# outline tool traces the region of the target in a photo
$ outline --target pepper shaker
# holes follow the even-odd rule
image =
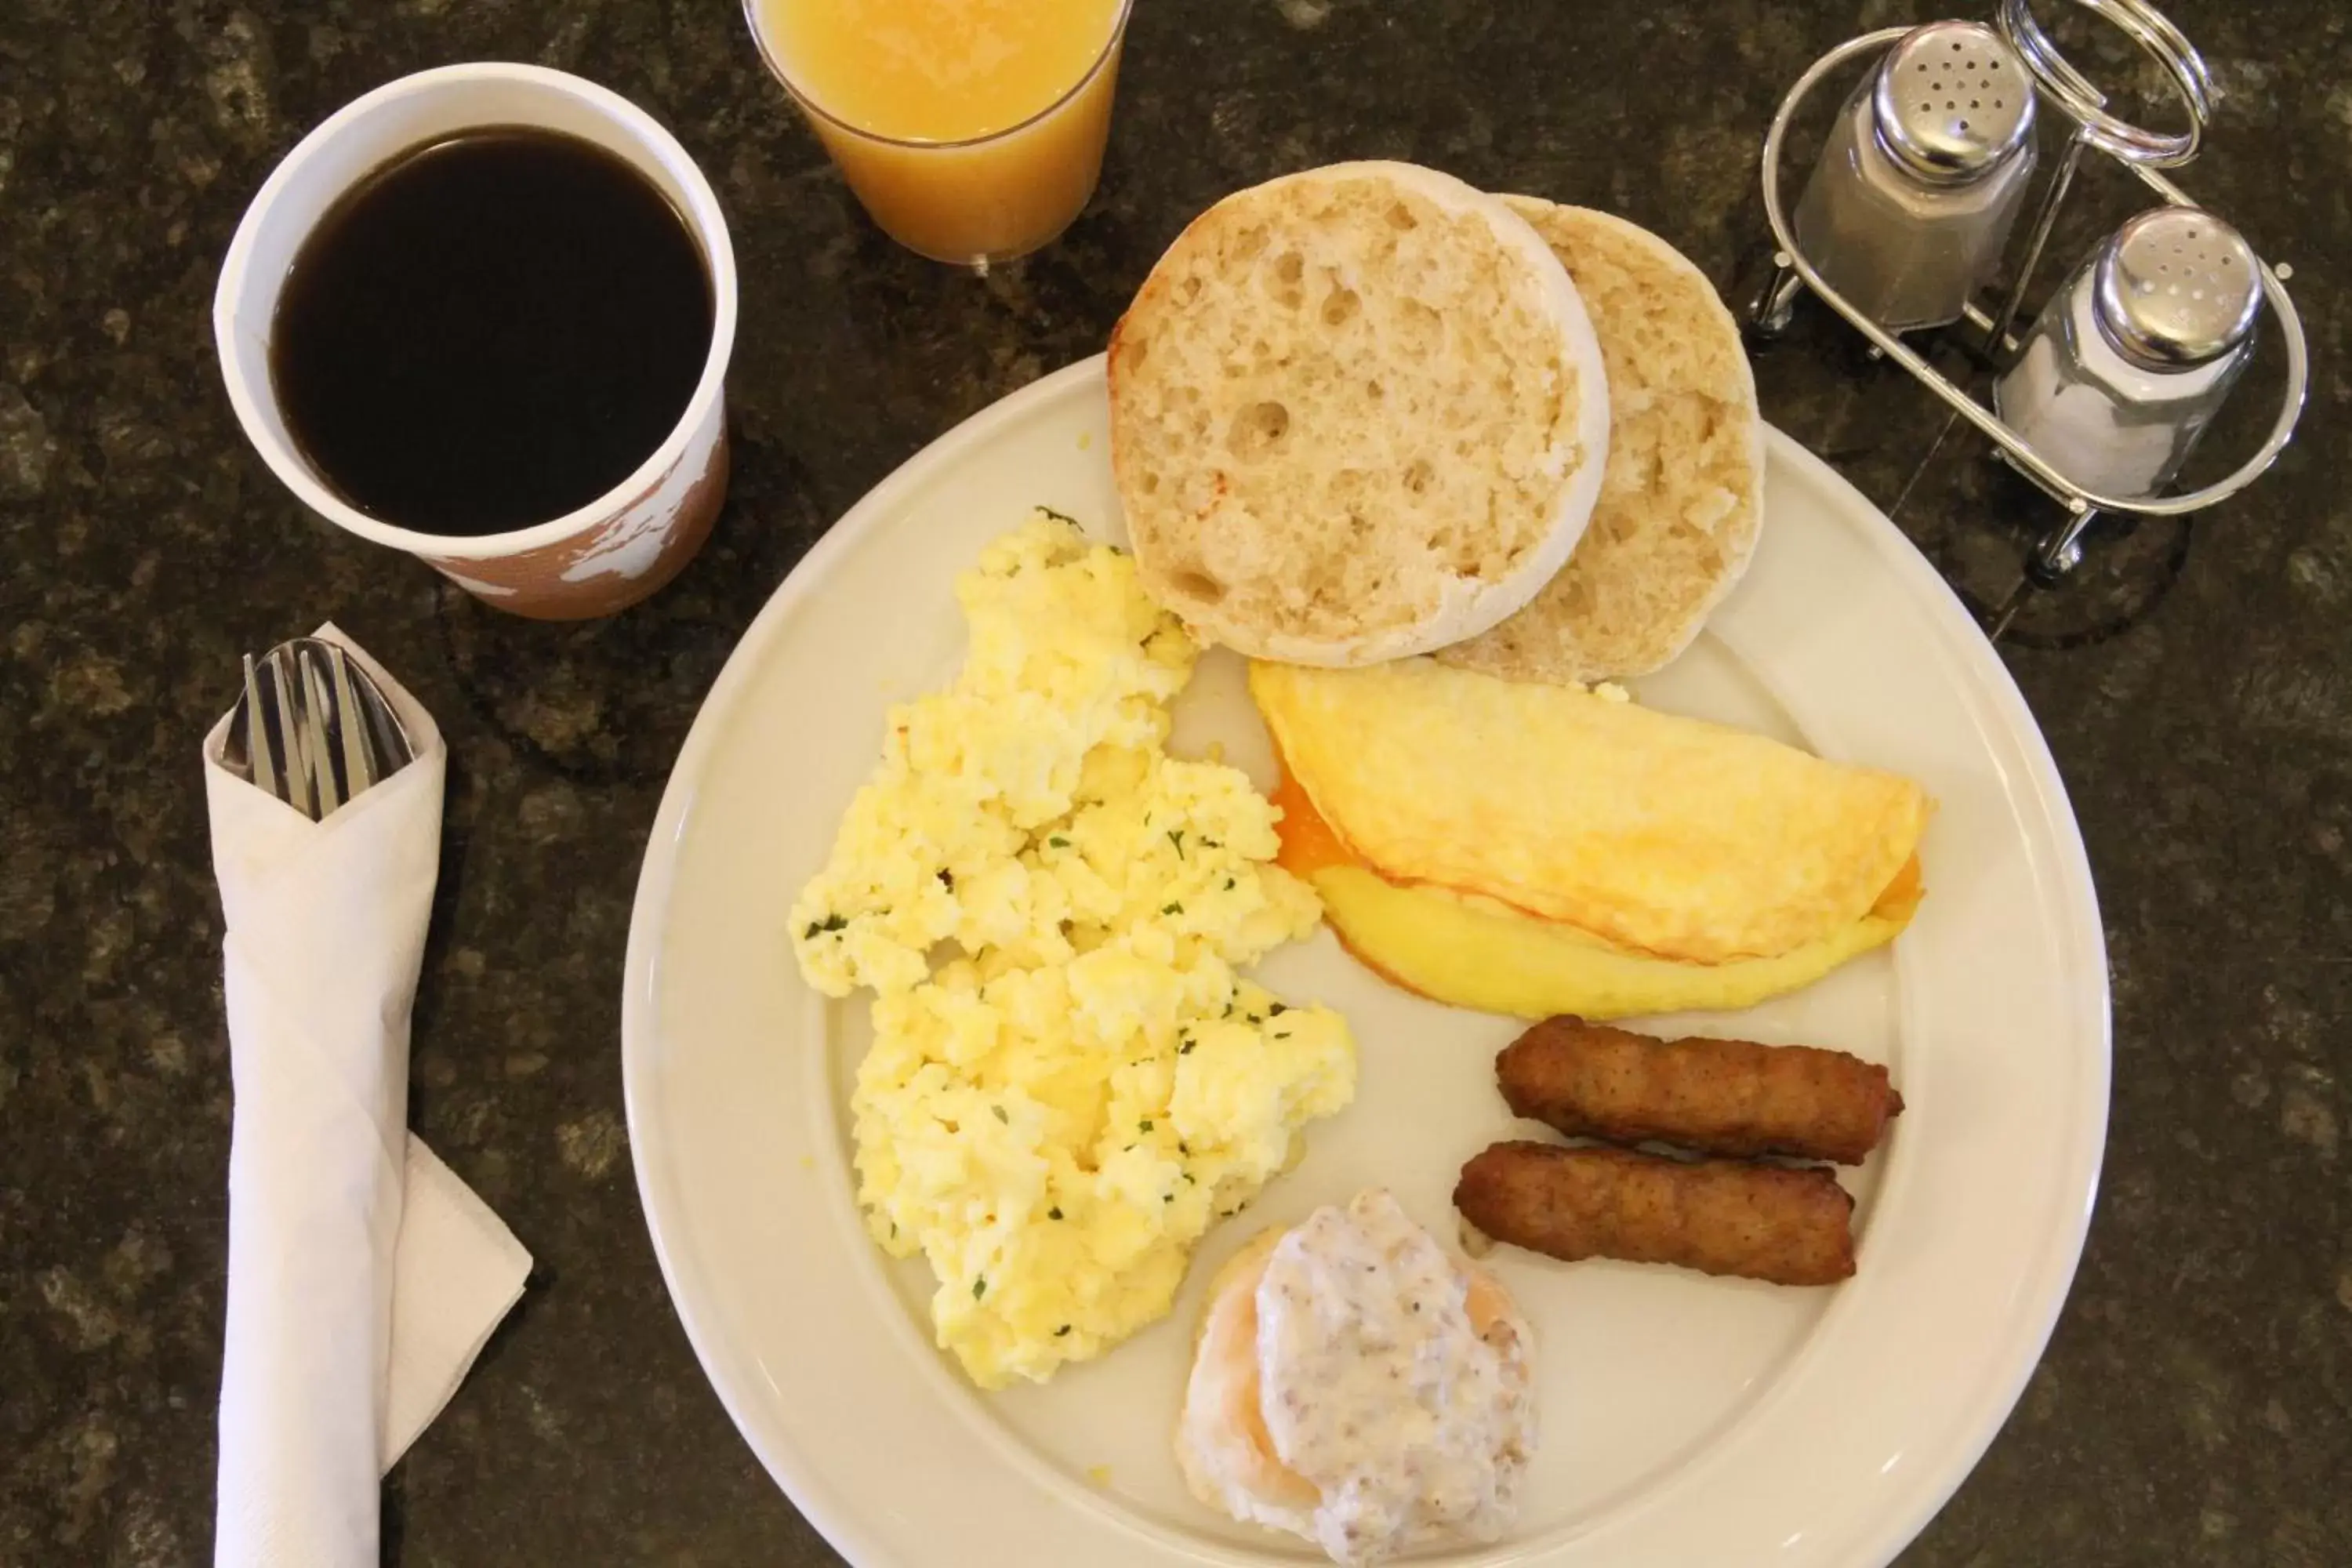
[[[2249,360],[2263,300],[2259,265],[2249,246],[2233,228],[2202,209],[2171,205],[2138,215],[2096,248],[2051,299],[2026,336],[2016,363],[1994,385],[1994,410],[2051,466],[2077,486],[2120,500],[2151,498],[2177,475]]]
[[[1973,22],[1944,21],[1922,26],[1895,41],[1843,108],[1793,216],[1797,244],[1826,282],[1868,317],[1895,331],[1944,325],[1958,319],[1973,293],[1998,268],[2006,240],[2023,203],[2037,156],[2032,135],[2037,100],[2029,76],[2008,44],[1991,28]]]

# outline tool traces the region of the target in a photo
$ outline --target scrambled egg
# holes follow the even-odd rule
[[[982,1387],[1048,1377],[1063,1363],[1090,1358],[1169,1311],[1192,1243],[1291,1162],[1303,1123],[1339,1110],[1354,1094],[1354,1047],[1343,1019],[1321,1007],[1288,1007],[1235,972],[1317,924],[1320,907],[1307,885],[1276,866],[1277,813],[1234,768],[1166,755],[1170,701],[1188,680],[1198,648],[1139,589],[1129,559],[1043,510],[988,549],[956,590],[971,628],[971,652],[951,688],[892,710],[881,765],[851,803],[826,867],[803,890],[790,917],[796,954],[808,982],[831,996],[873,988],[875,1039],[851,1096],[861,1203],[875,1239],[895,1257],[925,1256],[940,1283],[931,1305],[936,1338]]]

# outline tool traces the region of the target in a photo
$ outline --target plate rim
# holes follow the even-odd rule
[[[902,500],[941,468],[1082,383],[1104,381],[1106,356],[1098,353],[1035,380],[971,415],[911,455],[850,507],[793,566],[743,630],[700,704],[667,780],[648,837],[632,906],[623,981],[622,1041],[624,1103],[637,1194],[666,1291],[708,1384],[749,1447],[796,1510],[849,1563],[869,1566],[886,1562],[880,1544],[805,1444],[774,1431],[757,1438],[738,1394],[714,1370],[718,1331],[681,1289],[683,1214],[664,1215],[646,1141],[651,1055],[656,1047],[660,934],[678,862],[676,851],[697,800],[704,766],[761,662],[746,652],[767,644],[800,602],[819,590],[835,562],[898,513]],[[2012,1412],[2046,1349],[2077,1273],[2103,1167],[2112,1087],[2112,999],[2104,931],[2085,845],[2050,746],[2013,677],[1944,578],[1875,504],[1793,437],[1765,425],[1767,459],[1787,462],[1875,524],[1866,531],[1880,558],[1935,608],[1929,630],[1963,666],[2021,751],[2029,790],[2049,826],[2060,864],[2053,868],[2084,984],[2070,998],[2091,1042],[2083,1116],[2099,1129],[2085,1165],[2060,1190],[2068,1199],[2032,1271],[2042,1299],[2033,1333],[2012,1339],[2008,1363],[1986,1380],[1936,1483],[1917,1489],[1912,1508],[1888,1510],[1879,1530],[1865,1530],[1870,1563],[1885,1564],[1921,1532],[1974,1470]]]

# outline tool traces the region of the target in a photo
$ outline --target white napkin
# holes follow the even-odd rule
[[[235,1085],[226,1323],[221,1400],[215,1564],[230,1568],[376,1568],[380,1478],[445,1404],[521,1289],[530,1258],[496,1215],[405,1128],[410,1016],[437,871],[446,752],[430,715],[331,625],[316,634],[340,643],[377,680],[416,747],[415,760],[318,823],[227,772],[223,761],[227,718],[205,737],[205,762],[215,864],[226,917],[226,992]]]

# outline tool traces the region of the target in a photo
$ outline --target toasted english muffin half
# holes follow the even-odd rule
[[[1599,339],[1611,387],[1612,433],[1601,492],[1583,536],[1558,574],[1522,609],[1489,631],[1439,651],[1440,660],[1512,679],[1581,683],[1650,673],[1683,652],[1747,569],[1760,531],[1765,442],[1753,377],[1735,321],[1706,276],[1664,240],[1633,224],[1600,212],[1516,195],[1501,198],[1545,239],[1574,279]]]
[[[1538,233],[1499,200],[1435,171],[1397,163],[1352,163],[1288,175],[1224,198],[1194,221],[1160,258],[1114,332],[1108,354],[1114,469],[1143,585],[1202,637],[1259,658],[1324,666],[1357,666],[1427,651],[1482,633],[1524,605],[1567,562],[1591,513],[1606,462],[1611,408],[1601,348],[1569,275]]]

